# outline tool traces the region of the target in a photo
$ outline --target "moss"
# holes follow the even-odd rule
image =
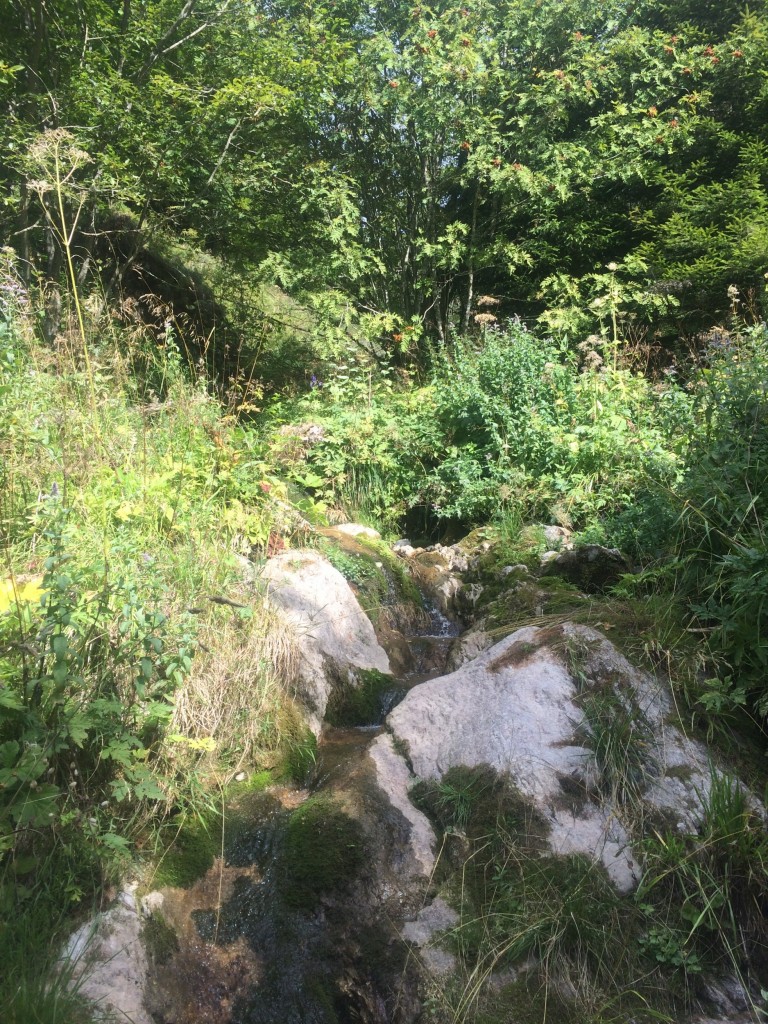
[[[313,909],[322,897],[344,889],[355,879],[366,860],[365,842],[362,830],[358,822],[342,811],[328,796],[318,796],[308,800],[292,814],[286,829],[284,844],[278,867],[278,883],[284,902],[296,909]]]
[[[355,537],[339,534],[331,529],[326,532],[320,543],[321,550],[328,559],[346,578],[355,591],[362,608],[376,627],[379,623],[380,613],[383,607],[409,606],[419,610],[423,609],[423,599],[403,560],[393,553],[384,541],[362,535]]]
[[[348,682],[335,688],[328,702],[325,718],[329,724],[339,727],[365,726],[380,724],[385,712],[383,696],[397,687],[393,677],[377,670],[357,670],[357,683]]]
[[[397,589],[399,600],[412,603],[419,608],[423,608],[423,598],[406,565],[402,559],[395,554],[384,541],[363,537],[358,538],[362,547],[369,549],[386,568]]]
[[[220,848],[221,816],[217,813],[211,813],[202,819],[198,818],[185,821],[177,828],[170,846],[166,849],[155,870],[152,882],[154,887],[168,887],[189,888],[211,868]]]
[[[262,792],[277,781],[277,774],[274,769],[265,769],[249,775],[241,781],[234,780],[229,783],[226,789],[227,800],[236,800],[241,797]]]
[[[180,948],[178,938],[174,930],[159,912],[155,912],[146,920],[142,932],[142,937],[147,956],[152,966],[158,967],[167,963]]]
[[[312,1006],[315,1014],[320,1013],[321,1024],[339,1024],[339,1019],[336,1009],[338,994],[334,985],[327,978],[319,976],[309,978],[306,984],[306,990],[309,1002]]]
[[[577,615],[587,605],[587,599],[571,584],[556,578],[539,579],[525,578],[517,581],[512,576],[491,585],[484,594],[481,603],[485,605],[487,618],[492,628],[518,627],[532,618],[547,615]]]
[[[685,782],[689,782],[693,774],[693,767],[690,765],[667,766],[663,774],[665,778],[678,779]]]
[[[571,583],[558,577],[545,577],[537,580],[537,584],[542,595],[546,614],[556,614],[570,611],[579,608],[590,600]]]

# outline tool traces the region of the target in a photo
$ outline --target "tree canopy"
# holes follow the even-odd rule
[[[255,279],[275,283],[373,337],[385,354],[418,356],[422,338],[444,341],[500,314],[539,319],[573,337],[606,325],[612,309],[648,322],[660,340],[704,331],[728,310],[727,287],[734,284],[756,310],[763,296],[768,226],[766,197],[768,21],[764,10],[740,4],[610,0],[596,7],[581,0],[469,0],[465,3],[243,2],[239,0],[125,0],[120,4],[3,0],[0,85],[8,113],[0,138],[3,233],[34,275],[53,281],[62,271],[57,181],[80,278],[118,274],[153,230],[182,236]]]

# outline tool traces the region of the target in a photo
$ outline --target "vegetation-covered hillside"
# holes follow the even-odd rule
[[[0,997],[15,1022],[82,1020],[58,986],[41,991],[42,967],[71,911],[90,906],[135,855],[157,857],[190,834],[201,838],[220,810],[222,789],[243,769],[301,776],[314,748],[286,689],[294,654],[243,582],[249,560],[315,540],[310,527],[357,518],[394,537],[431,542],[484,526],[511,559],[527,524],[560,524],[584,541],[619,547],[633,565],[618,592],[643,622],[644,657],[672,679],[682,719],[729,750],[757,750],[757,778],[764,776],[768,649],[768,396],[768,15],[763,4],[646,0],[472,0],[432,4],[210,0],[0,0],[0,526],[0,948],[5,966]]]

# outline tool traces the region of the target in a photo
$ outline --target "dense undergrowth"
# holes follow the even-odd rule
[[[0,943],[5,966],[0,991],[5,1020],[84,1020],[82,1007],[70,1007],[59,975],[46,982],[45,962],[74,913],[90,910],[136,855],[153,857],[191,827],[214,827],[223,785],[244,767],[286,770],[305,760],[306,730],[278,681],[292,678],[294,650],[284,632],[275,630],[258,594],[244,585],[246,555],[263,550],[275,528],[290,533],[293,511],[280,481],[270,475],[253,442],[184,363],[170,332],[160,339],[113,333],[107,316],[94,316],[60,335],[54,347],[38,344],[35,306],[8,275],[0,329],[0,513],[3,567],[0,576]]]
[[[768,331],[735,322],[683,369],[654,380],[634,370],[618,339],[592,337],[578,348],[535,335],[516,322],[434,350],[428,371],[382,366],[361,354],[333,367],[319,352],[311,386],[273,396],[261,414],[235,396],[228,406],[168,329],[159,336],[116,328],[94,303],[49,345],[37,333],[37,300],[19,284],[8,264],[0,326],[0,512],[3,566],[0,591],[0,946],[8,969],[0,993],[14,1021],[31,1020],[27,1006],[52,1000],[59,1008],[39,1020],[81,1020],[62,986],[39,971],[73,912],[90,909],[133,856],[154,856],[178,838],[215,822],[223,787],[243,767],[304,771],[312,746],[283,686],[293,673],[293,648],[245,581],[251,556],[314,540],[307,524],[354,518],[423,541],[485,525],[500,563],[520,560],[529,523],[560,523],[581,539],[620,547],[636,566],[610,598],[614,625],[621,617],[640,654],[668,672],[678,697],[681,716],[715,735],[745,716],[759,729],[768,707],[765,674]],[[592,950],[591,907],[602,899],[609,922],[617,913],[601,880],[576,860],[566,865],[542,861],[531,875],[529,849],[495,825],[494,837],[467,869],[474,920],[457,939],[467,960],[535,953],[542,963],[575,947],[574,976],[595,966],[601,1006],[613,1005],[605,944]],[[753,882],[767,858],[749,811],[724,792],[720,818],[702,838],[661,836],[647,849],[646,910],[634,908],[632,955],[678,970],[681,984],[714,949],[707,929],[719,906],[763,899]],[[640,1014],[652,1003],[652,984],[607,1012]],[[657,902],[700,907],[695,923],[668,912],[661,926]],[[465,829],[477,809],[458,796],[451,827]],[[467,1018],[478,976],[458,997],[457,1020]],[[333,556],[351,579],[364,569],[339,550]],[[714,856],[735,840],[737,859]]]
[[[768,334],[762,324],[747,326],[736,321],[686,364],[653,380],[630,367],[619,343],[592,337],[575,353],[516,324],[435,353],[428,376],[402,380],[347,366],[300,397],[273,402],[265,421],[270,453],[282,472],[330,508],[342,508],[390,531],[406,528],[414,541],[461,534],[477,524],[494,524],[498,535],[514,539],[527,522],[552,522],[573,530],[579,540],[616,546],[632,559],[638,575],[625,585],[635,592],[663,595],[709,652],[720,682],[710,696],[709,709],[717,713],[741,704],[763,716],[765,706],[763,671],[768,655],[765,634],[765,564],[766,467],[768,436]],[[305,424],[303,443],[274,432],[275,423],[297,420]]]

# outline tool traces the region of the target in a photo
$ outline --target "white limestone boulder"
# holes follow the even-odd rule
[[[147,974],[147,958],[142,939],[143,920],[135,896],[136,885],[132,884],[122,891],[109,909],[89,920],[74,932],[68,941],[61,957],[61,968],[71,985],[83,996],[92,1002],[104,1019],[129,1021],[133,1024],[153,1024],[145,1005],[145,989]]]
[[[386,653],[377,640],[372,624],[363,611],[347,581],[322,555],[312,549],[284,550],[266,562],[260,578],[270,604],[291,632],[299,649],[297,696],[306,707],[309,727],[319,736],[328,701],[336,685],[357,685],[359,670],[374,670],[390,674],[390,664]]]
[[[450,674],[415,686],[387,718],[394,748],[407,756],[411,785],[418,779],[439,781],[452,767],[488,765],[508,778],[549,823],[548,843],[553,853],[580,853],[601,861],[618,890],[627,892],[637,883],[640,867],[624,824],[627,814],[591,747],[589,718],[585,712],[585,694],[609,694],[614,707],[623,708],[637,735],[636,747],[627,756],[642,758],[635,771],[638,800],[684,832],[700,823],[713,773],[706,749],[669,723],[672,701],[660,682],[633,667],[601,634],[587,627],[568,623],[550,628],[524,627]]]

